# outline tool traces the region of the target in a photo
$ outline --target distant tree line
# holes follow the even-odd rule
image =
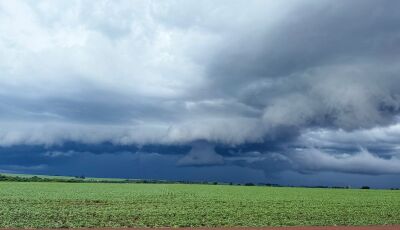
[[[73,178],[51,178],[34,176],[30,177],[11,176],[7,175],[1,175],[0,173],[0,181],[20,182],[73,182],[84,182],[83,179]]]
[[[230,183],[203,181],[204,182],[188,181],[181,180],[177,181],[162,180],[146,179],[123,179],[119,180],[107,179],[87,178],[83,175],[79,176],[69,177],[56,177],[58,176],[51,177],[29,176],[20,176],[8,175],[0,174],[0,181],[19,182],[53,182],[76,183],[137,183],[141,184],[145,183],[154,184],[194,184],[217,185],[245,186],[256,186],[279,187],[294,187],[315,188],[338,189],[351,189],[350,186],[301,186],[285,186],[277,184],[269,183],[250,183],[252,182],[244,183],[238,183],[228,182]],[[359,189],[370,189],[370,186],[363,186]],[[400,190],[399,188],[391,188],[391,190]]]

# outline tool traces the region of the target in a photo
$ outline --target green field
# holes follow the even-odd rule
[[[132,226],[136,227],[187,226],[257,226],[322,225],[363,225],[400,224],[400,191],[380,190],[283,188],[244,186],[204,185],[165,184],[127,184],[32,182],[0,182],[0,227],[21,227],[25,228],[54,227],[123,227]]]

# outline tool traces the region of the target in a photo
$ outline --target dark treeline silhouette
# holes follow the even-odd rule
[[[283,187],[277,184],[263,183],[256,184],[252,183],[232,183],[234,182],[226,183],[214,181],[204,181],[200,182],[196,181],[188,181],[182,180],[174,181],[166,180],[144,179],[114,179],[92,178],[87,178],[84,176],[64,177],[60,176],[49,177],[43,176],[45,177],[35,176],[26,176],[8,175],[0,174],[0,181],[19,182],[55,182],[78,183],[139,183],[162,184],[196,184],[219,185],[252,186],[262,186],[279,187]]]
[[[63,177],[56,177],[58,176],[50,177],[30,176],[26,176],[8,175],[0,174],[0,181],[19,182],[53,182],[76,183],[133,183],[166,184],[194,184],[217,185],[245,186],[256,186],[279,187],[293,187],[314,188],[337,189],[351,189],[350,186],[301,186],[285,186],[277,184],[267,183],[250,183],[252,182],[244,183],[235,183],[231,182],[227,183],[212,181],[204,181],[200,182],[196,181],[186,181],[182,180],[176,181],[163,180],[147,179],[114,179],[92,178],[86,178],[85,176]],[[359,189],[370,189],[370,186],[363,186]],[[400,190],[399,188],[390,188],[390,190]]]

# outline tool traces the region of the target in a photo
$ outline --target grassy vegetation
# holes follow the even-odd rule
[[[46,228],[57,227],[125,227],[130,226],[141,227],[182,226],[269,226],[292,225],[353,225],[400,224],[400,191],[382,190],[288,188],[247,186],[204,185],[162,184],[64,183],[44,182],[40,183],[30,182],[0,182],[0,227]]]

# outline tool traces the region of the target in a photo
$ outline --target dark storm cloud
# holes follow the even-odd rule
[[[353,62],[359,58],[363,59],[398,58],[398,45],[399,41],[398,34],[398,22],[400,18],[395,9],[400,6],[400,3],[391,1],[356,1],[351,2],[341,1],[319,1],[321,2],[306,1],[291,12],[271,29],[266,30],[263,24],[258,25],[254,28],[243,28],[244,33],[233,38],[223,46],[222,51],[216,57],[216,62],[211,65],[210,75],[218,77],[222,84],[229,79],[231,83],[236,83],[239,88],[241,83],[254,80],[258,78],[269,78],[284,77],[313,68],[333,64]]]
[[[72,157],[79,153],[99,155],[130,152],[134,155],[139,152],[172,155],[178,168],[227,167],[244,167],[264,171],[266,176],[295,172],[301,174],[317,174],[321,172],[335,172],[372,175],[399,174],[400,163],[398,154],[400,135],[398,116],[400,111],[400,27],[399,2],[363,0],[347,1],[255,1],[204,1],[197,3],[182,1],[158,2],[149,1],[91,2],[64,2],[40,1],[36,3],[22,1],[2,2],[0,6],[0,145],[13,151],[14,146],[65,146],[61,149],[50,149],[44,158]],[[43,158],[27,157],[32,166],[41,164]],[[124,150],[133,145],[134,150]]]
[[[323,1],[319,3],[305,1],[302,5],[293,10],[274,27],[266,31],[261,24],[257,26],[258,30],[244,29],[242,33],[227,42],[215,56],[208,73],[217,87],[225,89],[228,97],[239,94],[238,100],[265,110],[264,119],[267,125],[322,126],[350,129],[369,127],[390,123],[399,110],[399,87],[400,79],[398,75],[399,67],[395,60],[399,59],[399,29],[398,24],[400,17],[395,10],[400,4],[392,1],[362,1],[340,2]]]

